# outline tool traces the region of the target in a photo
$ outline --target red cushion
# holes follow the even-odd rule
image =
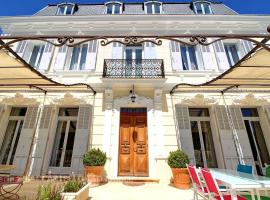
[[[223,195],[224,200],[231,200],[232,199],[231,195]],[[239,196],[237,196],[237,200],[248,200],[246,198]],[[216,200],[221,200],[221,198],[219,197],[215,197]]]

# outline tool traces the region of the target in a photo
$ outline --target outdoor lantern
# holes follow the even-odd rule
[[[135,103],[136,99],[135,91],[134,90],[134,86],[133,84],[133,89],[131,90],[130,91],[130,98],[132,103]]]

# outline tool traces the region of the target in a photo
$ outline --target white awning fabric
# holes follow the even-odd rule
[[[209,91],[222,92],[234,90],[253,91],[270,91],[270,52],[265,49],[260,49],[247,55],[241,60],[228,70],[219,76],[208,82],[198,85],[194,85],[182,83],[177,85],[172,89],[171,93],[179,92],[192,91],[196,90],[197,91]]]
[[[75,84],[69,85],[59,83],[48,78],[32,67],[21,58],[17,54],[11,50],[0,50],[0,92],[13,91],[27,91],[31,90],[31,91],[35,90],[45,92],[63,92],[67,91],[86,92],[93,92],[95,95],[95,91],[90,87],[92,86],[82,83]]]

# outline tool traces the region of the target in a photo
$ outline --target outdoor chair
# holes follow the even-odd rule
[[[253,169],[252,166],[248,165],[246,165],[238,164],[237,169],[238,173],[239,172],[245,173],[252,174]]]
[[[233,197],[229,194],[223,194],[220,190],[218,186],[217,182],[212,175],[211,172],[207,170],[202,168],[201,170],[202,176],[209,192],[209,195],[211,195],[211,198],[209,199],[220,200],[231,200],[232,198]],[[247,200],[247,199],[238,195],[237,196],[237,200]]]
[[[196,167],[190,164],[187,164],[187,168],[192,181],[194,194],[194,199],[198,200],[198,196],[199,194],[202,198],[207,199],[208,199],[208,191],[206,187],[204,186],[203,185],[201,181],[200,177],[197,171]]]

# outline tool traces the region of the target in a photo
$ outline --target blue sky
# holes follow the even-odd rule
[[[30,15],[36,12],[46,6],[47,4],[52,3],[66,2],[67,0],[12,0],[0,0],[1,2],[0,16],[7,16],[26,15]],[[224,3],[238,12],[242,14],[266,14],[270,15],[270,0],[223,0]],[[69,0],[71,2],[82,3],[104,3],[105,0]],[[125,0],[125,2],[143,2],[143,0]],[[189,2],[191,1],[183,0],[168,0],[170,2],[177,2],[181,1],[181,2],[185,1]],[[163,0],[163,2],[166,2],[167,0]]]

